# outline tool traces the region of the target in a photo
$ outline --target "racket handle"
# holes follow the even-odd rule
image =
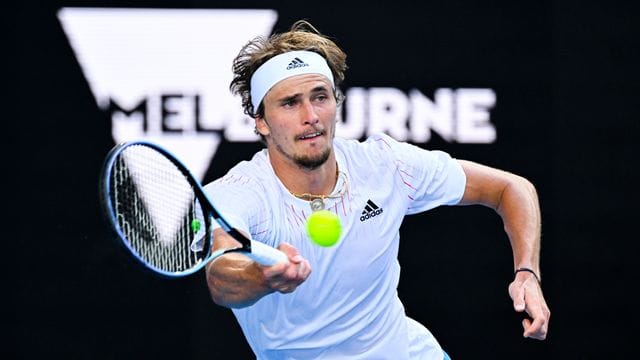
[[[251,240],[251,253],[246,254],[252,259],[262,265],[269,266],[274,265],[278,263],[284,262],[288,262],[288,258],[283,252],[265,244],[261,242],[257,241]]]

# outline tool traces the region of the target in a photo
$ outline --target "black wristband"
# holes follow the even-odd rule
[[[539,283],[541,283],[540,279],[536,273],[532,269],[524,267],[520,267],[522,268],[519,268],[514,271],[514,275],[515,275],[519,272],[529,272],[534,275],[534,276],[538,282]]]

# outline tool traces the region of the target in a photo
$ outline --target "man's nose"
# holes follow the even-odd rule
[[[310,101],[305,101],[303,102],[302,111],[302,118],[304,123],[307,124],[314,124],[318,122],[319,122],[319,118],[315,109],[313,105]]]

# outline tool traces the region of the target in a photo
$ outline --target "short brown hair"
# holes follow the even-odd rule
[[[251,78],[255,71],[270,58],[283,53],[298,50],[304,50],[316,52],[325,58],[334,77],[335,91],[336,100],[340,103],[343,97],[338,87],[344,79],[344,75],[347,68],[346,61],[346,54],[330,39],[321,33],[307,21],[301,20],[295,22],[287,32],[272,35],[268,38],[257,37],[245,44],[233,62],[233,69],[234,77],[230,85],[231,93],[241,95],[244,113],[252,117],[263,116],[263,107],[261,103],[258,109],[254,109],[251,99]]]

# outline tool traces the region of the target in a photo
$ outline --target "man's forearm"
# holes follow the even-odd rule
[[[207,267],[206,275],[208,287],[212,298],[215,303],[222,306],[233,308],[239,308],[250,306],[262,297],[272,292],[265,282],[262,273],[256,264],[251,260],[240,254],[227,254],[210,263]]]
[[[512,248],[515,268],[520,268],[525,267],[534,270],[539,277],[540,275],[540,266],[539,262],[541,227],[541,218],[538,197],[534,186],[527,180],[518,176],[513,176],[503,193],[502,198],[497,209],[503,220],[505,230],[510,240]]]

